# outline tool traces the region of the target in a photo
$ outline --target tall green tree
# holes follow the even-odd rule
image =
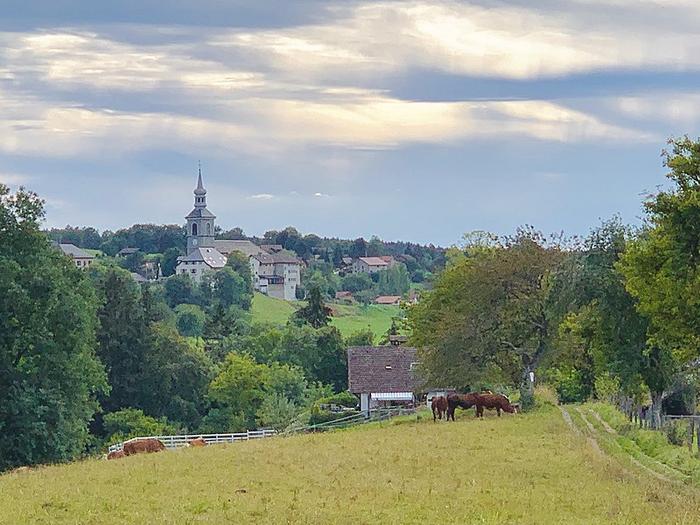
[[[110,267],[95,275],[95,283],[101,302],[97,315],[99,326],[97,333],[99,356],[107,368],[111,391],[108,397],[102,400],[103,405],[107,411],[114,411],[122,408],[139,406],[139,382],[143,363],[150,344],[148,323],[141,300],[140,289],[127,271],[114,267]]]
[[[551,241],[538,232],[526,228],[492,246],[473,246],[464,254],[458,254],[436,283],[435,289],[416,307],[409,312],[409,322],[413,329],[413,341],[422,348],[424,367],[428,379],[438,380],[443,384],[472,385],[489,377],[520,384],[522,405],[527,408],[533,397],[533,376],[551,348],[558,324],[557,311],[552,308],[550,291],[554,276],[564,256],[557,240]]]
[[[628,249],[622,257],[619,266],[625,278],[626,289],[638,300],[638,311],[649,320],[648,354],[650,370],[648,382],[652,391],[652,405],[657,423],[662,401],[683,385],[683,376],[693,368],[700,354],[700,302],[698,302],[700,273],[700,142],[686,138],[670,141],[671,150],[664,153],[664,163],[670,170],[667,176],[672,186],[650,197],[645,204],[649,227]]]
[[[318,328],[329,325],[331,309],[325,305],[320,286],[316,285],[310,287],[307,296],[307,305],[300,308],[294,314],[295,318],[310,325],[314,328]]]
[[[46,236],[38,230],[43,214],[43,203],[35,194],[21,189],[14,194],[0,183],[0,471],[21,465],[71,460],[82,453],[88,441],[88,423],[98,409],[97,395],[108,391],[104,368],[95,354],[96,300],[90,283],[69,259],[51,247]]]

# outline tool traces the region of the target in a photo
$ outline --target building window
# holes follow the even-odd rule
[[[197,225],[198,224],[194,223],[192,225],[192,234],[193,236],[197,236],[198,235],[197,230]]]
[[[206,224],[206,229],[207,235],[211,235],[211,224],[209,223]]]

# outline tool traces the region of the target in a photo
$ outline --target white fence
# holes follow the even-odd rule
[[[203,438],[208,445],[216,444],[231,443],[238,441],[246,441],[252,439],[258,439],[270,437],[275,435],[276,431],[272,429],[264,429],[262,430],[250,431],[238,433],[220,434],[203,434],[181,435],[153,436],[136,437],[123,442],[109,446],[109,452],[111,452],[123,449],[124,444],[134,441],[153,438],[160,441],[169,449],[174,449],[186,446],[189,441],[198,438]]]

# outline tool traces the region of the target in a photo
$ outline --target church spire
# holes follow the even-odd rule
[[[195,208],[201,208],[206,207],[206,194],[207,192],[203,185],[202,179],[201,164],[200,162],[198,169],[198,177],[197,186],[194,191],[195,199]]]

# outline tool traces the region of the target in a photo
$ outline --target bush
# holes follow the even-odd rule
[[[687,439],[687,425],[685,422],[676,420],[671,420],[664,426],[663,431],[670,444],[681,446],[685,444]]]
[[[344,391],[333,395],[321,398],[316,402],[316,406],[323,404],[333,404],[341,406],[347,408],[355,408],[358,403],[358,398],[354,395],[348,391]]]
[[[606,374],[596,377],[594,385],[597,399],[609,402],[612,402],[620,389],[620,382],[618,378],[606,373]]]
[[[538,406],[547,406],[545,405],[558,406],[558,397],[556,392],[551,386],[547,385],[538,385],[535,389],[534,398],[535,396],[535,405]]]
[[[167,435],[176,434],[180,431],[176,426],[169,422],[164,417],[157,419],[147,415],[142,410],[131,408],[127,408],[115,412],[104,414],[104,427],[108,437],[105,444],[113,444],[134,437],[141,437],[159,435]]]
[[[554,369],[549,372],[550,381],[555,388],[560,402],[564,403],[583,402],[587,400],[591,394],[590,387],[585,381],[582,372],[576,369],[562,370],[558,369]]]

